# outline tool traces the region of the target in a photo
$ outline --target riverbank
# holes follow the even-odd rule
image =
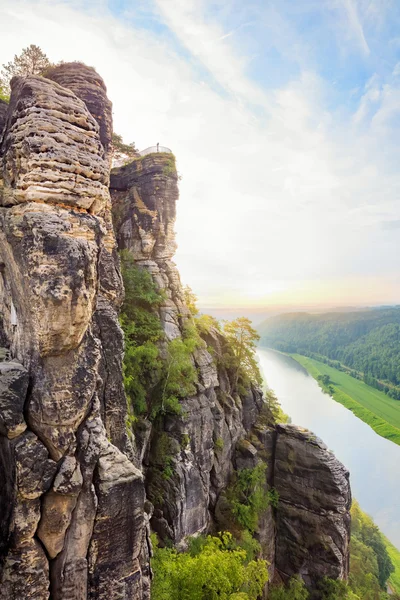
[[[356,416],[367,424],[379,435],[395,443],[400,445],[400,402],[394,400],[377,390],[343,372],[318,361],[299,354],[290,354],[290,356],[306,369],[312,377],[317,380],[321,388],[338,402],[353,412]],[[329,383],[325,384],[319,379],[325,375],[329,377]]]
[[[324,392],[315,380],[300,363],[287,354],[264,348],[258,348],[257,353],[262,373],[268,387],[274,391],[283,411],[290,416],[293,422],[305,427],[324,440],[327,445],[350,471],[353,496],[358,499],[365,512],[363,520],[369,515],[383,534],[383,541],[396,570],[389,577],[390,590],[400,592],[400,526],[398,504],[400,493],[400,480],[397,475],[400,462],[400,446],[376,434],[373,429],[340,403]],[[356,573],[359,563],[359,576],[365,574],[365,556],[356,541],[353,550],[353,573]],[[360,550],[362,557],[361,562],[356,562]],[[364,590],[368,590],[368,580]],[[360,598],[367,597],[361,593]]]
[[[400,552],[390,541],[387,537],[383,535],[384,542],[388,553],[391,560],[396,570],[390,575],[389,582],[391,588],[393,592],[400,594]]]

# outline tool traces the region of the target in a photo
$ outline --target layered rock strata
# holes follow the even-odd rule
[[[14,78],[1,144],[2,165],[0,251],[1,269],[2,343],[6,347],[0,367],[1,417],[0,422],[1,496],[1,576],[0,597],[9,600],[25,598],[64,600],[94,598],[123,599],[142,598],[142,578],[138,559],[141,550],[144,526],[144,488],[141,472],[131,463],[131,450],[125,427],[126,404],[122,381],[123,338],[116,316],[123,292],[111,223],[109,190],[111,110],[102,79],[88,66],[66,64],[52,72],[52,80],[36,76]]]

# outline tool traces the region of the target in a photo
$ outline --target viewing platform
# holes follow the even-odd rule
[[[158,144],[156,146],[152,146],[145,149],[139,152],[139,156],[144,156],[151,153],[155,153],[159,152],[166,153],[171,153],[172,155],[172,151],[170,148],[162,146]]]

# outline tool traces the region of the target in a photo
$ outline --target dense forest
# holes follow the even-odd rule
[[[331,366],[348,369],[351,375],[363,379],[367,383],[384,391],[393,398],[400,399],[400,307],[394,307],[344,313],[309,314],[305,313],[293,313],[271,318],[263,322],[258,328],[261,338],[261,344],[284,352],[297,353],[317,358],[326,357],[332,361]]]

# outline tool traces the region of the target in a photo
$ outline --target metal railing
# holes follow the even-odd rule
[[[163,152],[166,153],[172,153],[172,150],[166,147],[165,147],[158,144],[156,146],[152,146],[145,149],[139,152],[139,156],[144,156],[151,153]]]

